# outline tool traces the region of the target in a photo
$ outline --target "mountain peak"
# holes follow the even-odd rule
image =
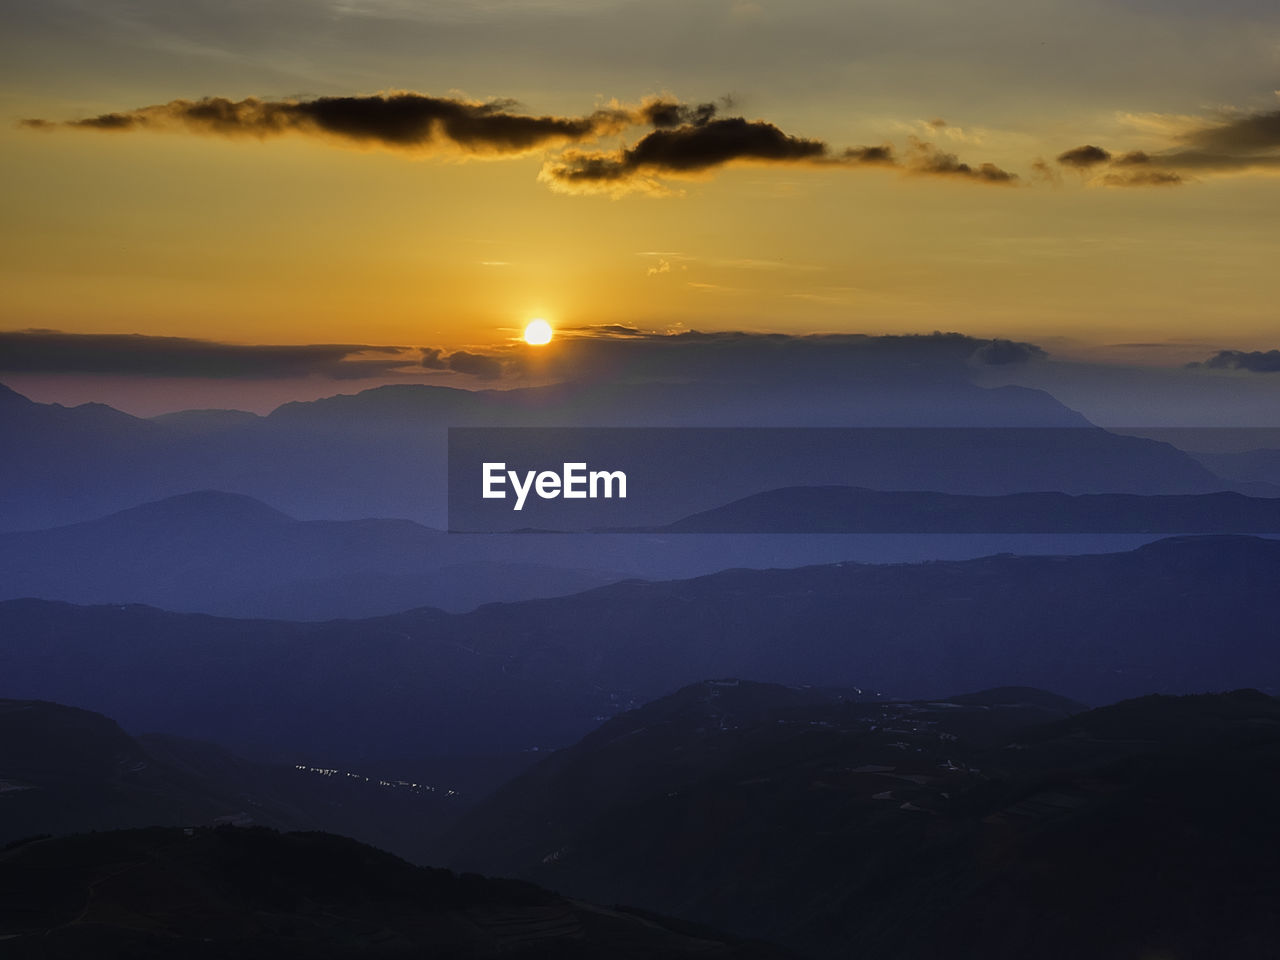
[[[363,390],[355,394],[339,394],[311,401],[292,401],[283,404],[268,414],[266,419],[276,422],[313,421],[327,423],[353,418],[370,417],[384,418],[438,416],[471,408],[476,402],[476,392],[458,388],[423,384],[393,384]]]
[[[15,406],[30,406],[35,405],[33,401],[0,382],[0,407]]]
[[[121,511],[105,519],[154,519],[170,523],[197,522],[275,524],[295,522],[292,517],[250,496],[215,490],[201,490],[176,495]]]

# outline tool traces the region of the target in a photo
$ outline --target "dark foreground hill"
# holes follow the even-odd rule
[[[1146,697],[1091,711],[1041,691],[1009,688],[931,702],[881,702],[721,680],[700,684],[614,719],[575,746],[551,756],[468,815],[451,838],[453,863],[519,875],[570,894],[587,891],[769,939],[817,956],[874,960],[1142,958],[1271,958],[1280,940],[1280,879],[1273,868],[1280,837],[1280,702],[1253,691],[1185,697]]]
[[[357,769],[425,755],[501,752],[571,744],[608,716],[711,675],[796,684],[854,685],[900,697],[930,697],[1006,684],[1049,688],[1092,705],[1144,694],[1251,687],[1280,692],[1280,656],[1274,612],[1280,581],[1280,542],[1238,536],[1166,539],[1127,553],[1065,557],[994,556],[979,560],[887,565],[839,564],[788,570],[732,570],[687,581],[626,582],[568,597],[486,606],[459,616],[428,608],[371,620],[306,623],[235,620],[169,613],[145,607],[80,607],[37,601],[0,602],[0,666],[7,695],[76,704],[105,713],[132,731],[158,730],[221,743],[241,752]]]
[[[422,863],[431,842],[460,812],[468,800],[439,785],[366,778],[347,771],[327,771],[252,763],[211,744],[158,735],[130,737],[115,722],[99,714],[47,702],[0,700],[0,846],[31,836],[161,825],[186,827],[230,821],[290,829],[327,830],[353,836]]]
[[[330,834],[227,828],[190,831],[160,828],[53,839],[25,844],[0,855],[0,952],[17,960],[98,960],[105,958],[176,958],[183,960],[337,960],[341,958],[579,958],[760,958],[779,957],[780,952],[650,916],[569,901],[528,884],[416,867],[381,851]]]

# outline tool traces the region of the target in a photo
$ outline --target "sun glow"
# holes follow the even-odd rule
[[[531,345],[545,345],[552,339],[553,333],[552,327],[546,320],[538,318],[530,321],[525,328],[523,336],[525,341]]]

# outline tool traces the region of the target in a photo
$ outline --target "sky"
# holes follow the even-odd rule
[[[202,403],[264,409],[284,400],[406,378],[476,387],[505,379],[524,323],[544,316],[566,339],[616,326],[658,335],[694,330],[822,334],[959,332],[1038,344],[1050,360],[1018,378],[1062,383],[1064,366],[1137,371],[1127,384],[1212,379],[1214,395],[1277,393],[1268,352],[1279,347],[1280,7],[1263,1],[843,0],[338,0],[9,0],[0,16],[0,169],[10,187],[0,198],[0,332],[60,331],[61,341],[0,341],[0,380],[45,401],[107,400],[142,414]],[[83,361],[104,342],[65,337],[137,335],[222,345],[342,346],[291,370],[225,377]]]

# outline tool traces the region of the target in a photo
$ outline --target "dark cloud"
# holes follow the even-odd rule
[[[1021,363],[1036,359],[1041,359],[1047,356],[1046,352],[1037,345],[997,338],[979,347],[973,354],[973,360],[984,365],[997,366]]]
[[[735,117],[707,119],[652,131],[630,148],[613,151],[569,151],[545,164],[539,179],[565,192],[619,192],[638,190],[659,194],[666,192],[660,178],[698,175],[737,162],[855,167],[897,167],[916,174],[947,174],[988,183],[1012,183],[1018,177],[987,162],[974,168],[924,142],[913,141],[911,159],[905,164],[897,158],[891,145],[859,146],[836,151],[823,141],[790,135],[766,121]]]
[[[543,178],[553,184],[568,188],[610,186],[656,174],[696,174],[736,161],[779,163],[814,160],[828,156],[828,147],[824,142],[789,136],[770,123],[739,118],[726,118],[656,130],[645,136],[632,147],[613,152],[571,152],[549,163],[543,170]]]
[[[421,364],[425,369],[442,370],[449,369],[448,361],[442,350],[437,348],[421,348],[422,357]]]
[[[246,345],[173,337],[159,337],[130,334],[73,334],[50,330],[0,331],[0,371],[7,373],[42,374],[59,373],[106,374],[152,377],[188,377],[253,380],[304,377],[315,375],[344,380],[380,377],[414,362],[412,353],[402,347],[338,344],[284,345]]]
[[[503,365],[501,361],[494,358],[465,351],[459,351],[450,355],[448,359],[449,368],[456,372],[474,376],[479,379],[490,380],[500,378],[503,373]]]
[[[1111,158],[1111,153],[1105,149],[1091,144],[1086,144],[1068,150],[1058,155],[1056,159],[1059,164],[1081,169],[1087,169],[1100,164],[1108,162]]]
[[[617,132],[633,121],[634,115],[625,109],[604,109],[582,117],[534,116],[515,112],[512,100],[480,102],[430,96],[412,92],[395,92],[369,96],[323,97],[306,100],[266,100],[251,98],[235,101],[215,96],[199,100],[180,100],[58,124],[70,128],[122,131],[147,129],[176,130],[223,136],[273,137],[290,133],[331,137],[356,145],[373,145],[423,152],[450,147],[474,154],[518,154],[549,145],[585,140],[604,133]],[[50,121],[28,120],[26,126],[48,128]]]
[[[1229,117],[1221,121],[1208,123],[1180,134],[1178,139],[1199,150],[1239,157],[1280,150],[1280,110]]]
[[[1165,186],[1183,183],[1194,173],[1225,173],[1280,170],[1280,110],[1177,123],[1182,129],[1170,134],[1168,148],[1154,151],[1136,150],[1114,155],[1103,148],[1087,145],[1069,150],[1059,156],[1059,163],[1085,169],[1106,165],[1105,171],[1096,182],[1109,186]]]
[[[828,149],[822,142],[788,135],[772,124],[761,121],[748,121],[742,118],[726,118],[669,130],[654,131],[624,153],[624,163],[630,167],[659,169],[680,172],[696,172],[740,159],[780,162],[809,159],[824,155]]]
[[[1176,186],[1185,182],[1183,176],[1177,172],[1164,170],[1139,170],[1131,172],[1108,172],[1100,179],[1105,186],[1118,187]]]
[[[974,167],[929,144],[913,141],[911,160],[903,163],[888,143],[834,150],[824,141],[787,134],[768,121],[720,116],[733,102],[728,96],[717,102],[686,103],[667,96],[647,98],[637,108],[614,104],[581,116],[530,115],[519,111],[515,102],[504,98],[482,102],[406,91],[372,95],[279,100],[208,97],[198,100],[183,99],[71,121],[26,120],[21,123],[30,129],[82,129],[104,131],[168,130],[218,136],[265,138],[292,135],[319,137],[354,146],[376,146],[418,153],[455,150],[469,155],[510,156],[586,142],[639,125],[654,128],[631,146],[611,151],[572,149],[548,160],[538,178],[563,192],[667,192],[660,180],[665,177],[695,176],[735,162],[844,166],[899,167],[909,173],[955,176],[986,183],[1013,183],[1018,177],[988,162]],[[940,130],[946,123],[937,119],[930,126]]]
[[[1234,350],[1222,350],[1204,362],[1188,364],[1189,367],[1202,367],[1210,369],[1220,369],[1241,370],[1259,373],[1273,373],[1280,372],[1280,350],[1274,349],[1267,351],[1257,351],[1249,352]]]
[[[1060,184],[1061,180],[1060,176],[1057,170],[1042,158],[1036,158],[1032,163],[1032,172],[1035,179],[1051,184],[1056,185]]]
[[[503,366],[500,360],[462,350],[450,354],[439,348],[421,348],[421,366],[429,370],[450,371],[469,375],[484,379],[497,379],[503,374]]]
[[[843,162],[855,164],[895,166],[897,162],[891,145],[887,145],[869,146],[847,148],[838,155],[837,162]]]
[[[907,170],[914,174],[963,178],[984,183],[1006,185],[1015,183],[1019,179],[1017,174],[1006,171],[992,163],[983,163],[976,167],[960,161],[956,155],[943,151],[932,144],[912,138],[910,145],[910,155],[907,162]]]
[[[622,337],[606,334],[559,337],[553,349],[533,351],[515,348],[508,361],[512,374],[559,380],[607,380],[611,382],[725,382],[810,385],[815,383],[880,384],[890,390],[903,389],[904,382],[970,380],[974,364],[1015,363],[1045,355],[1035,345],[980,339],[957,333],[893,336],[842,334],[798,336],[779,334],[690,331],[676,334],[638,332]]]
[[[1169,168],[1169,158],[1150,154],[1141,150],[1114,155],[1106,149],[1089,143],[1063,152],[1056,159],[1059,164],[1085,172],[1102,168],[1091,182],[1110,187],[1131,187],[1176,186],[1184,183],[1186,178],[1174,169]]]
[[[657,98],[646,101],[638,111],[638,119],[656,128],[662,129],[686,125],[703,126],[715,117],[719,109],[716,103],[705,103],[694,105],[685,104],[669,99]]]

